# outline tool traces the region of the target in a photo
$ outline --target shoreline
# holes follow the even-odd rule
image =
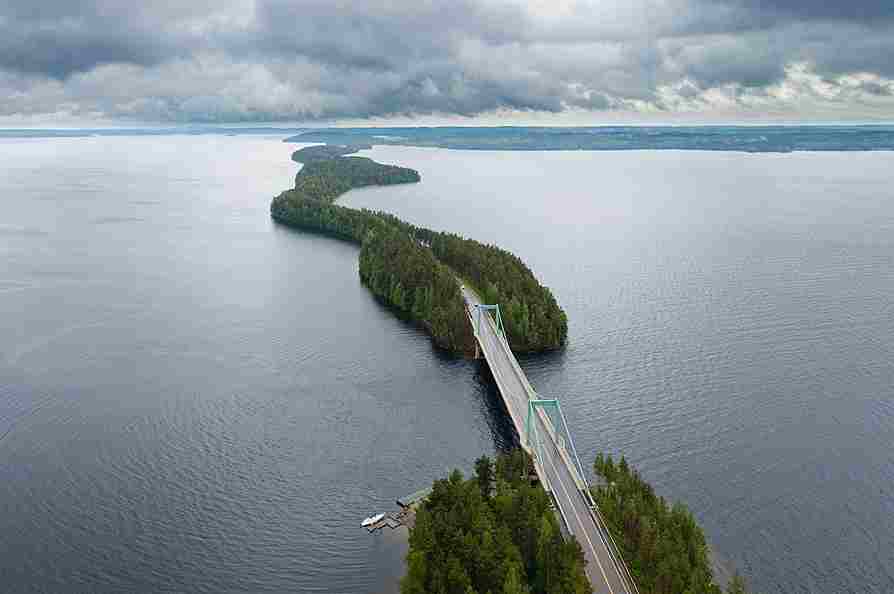
[[[567,341],[567,317],[548,288],[541,284],[527,265],[508,251],[451,233],[414,226],[388,213],[353,209],[334,204],[339,197],[352,189],[419,182],[421,177],[417,171],[399,166],[380,164],[366,157],[348,156],[361,149],[361,145],[315,145],[296,150],[291,159],[305,164],[296,176],[295,187],[278,195],[271,204],[271,216],[278,222],[298,228],[331,235],[360,245],[360,279],[374,294],[402,317],[416,321],[428,332],[437,346],[458,354],[473,352],[474,344],[457,278],[462,277],[478,290],[486,303],[499,304],[512,350],[517,353],[537,353],[562,349]]]

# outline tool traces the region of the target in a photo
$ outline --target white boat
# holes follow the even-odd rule
[[[373,525],[377,523],[383,519],[385,515],[384,513],[381,513],[370,517],[366,517],[361,524],[362,527],[367,527]]]

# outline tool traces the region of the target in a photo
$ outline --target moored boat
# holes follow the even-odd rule
[[[361,524],[362,527],[367,527],[373,525],[377,523],[383,519],[385,515],[383,512],[379,514],[365,518]]]

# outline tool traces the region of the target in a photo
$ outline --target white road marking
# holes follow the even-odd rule
[[[553,472],[568,501],[571,506],[571,510],[578,524],[582,530],[592,555],[598,566],[610,594],[615,594],[607,575],[588,533],[585,525],[578,514],[572,498],[560,476],[550,454],[543,457],[548,459]],[[496,338],[496,334],[491,327],[492,333],[483,332],[482,334],[487,334],[486,342],[491,352],[497,351],[502,353],[504,358],[508,360],[508,356],[498,347],[502,346],[495,344]],[[507,379],[504,374],[500,364],[495,366],[491,366],[491,370],[500,388],[507,383]],[[515,379],[522,392],[526,392],[523,382],[517,376]],[[517,424],[516,416],[507,400],[507,408],[509,409],[510,415]],[[525,408],[522,403],[518,402],[518,398],[512,398],[518,406]],[[607,550],[607,546],[600,532],[600,541]],[[505,392],[501,388],[500,393],[506,398]],[[543,423],[538,416],[538,421],[542,425]],[[473,301],[467,298],[468,303]],[[511,375],[516,376],[517,372]],[[516,391],[513,389],[510,394]],[[510,368],[515,369],[510,364]],[[594,525],[598,532],[598,527]],[[478,337],[480,342],[480,334]],[[482,343],[482,350],[484,346]]]
[[[596,552],[592,542],[589,537],[586,528],[578,515],[574,505],[571,505],[571,510],[583,531],[584,537],[585,537],[602,575],[609,590],[610,594],[614,594],[614,591]],[[558,481],[569,502],[571,502],[571,498],[565,486],[563,481],[559,480]],[[554,464],[553,465],[551,456],[543,456],[548,459],[553,471],[558,479],[559,475]]]

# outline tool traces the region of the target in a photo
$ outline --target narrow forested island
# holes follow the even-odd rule
[[[601,483],[591,489],[592,495],[612,534],[628,567],[636,582],[641,594],[674,594],[679,593],[708,594],[721,594],[722,590],[715,582],[708,546],[703,530],[686,506],[679,502],[669,505],[665,499],[657,495],[654,490],[623,457],[616,463],[611,456],[596,455],[593,468]],[[737,573],[727,587],[727,594],[745,594],[745,583]]]
[[[495,462],[484,456],[475,462],[475,477],[466,479],[456,470],[448,478],[435,481],[431,494],[417,512],[415,524],[410,533],[406,575],[401,582],[401,594],[455,593],[460,594],[587,594],[592,591],[584,570],[584,554],[576,540],[563,538],[549,495],[537,484],[532,485],[527,478],[533,471],[532,460],[521,449],[497,457]]]
[[[356,153],[357,151],[371,148],[371,145],[366,144],[360,145],[316,145],[304,148],[293,152],[292,157],[293,161],[304,164],[314,161],[327,160]]]
[[[418,182],[421,178],[415,170],[376,162],[365,157],[349,156],[358,146],[307,147],[296,151],[292,159],[305,164],[296,177],[295,187],[277,196],[271,204],[271,216],[281,223],[338,237],[361,245],[359,270],[362,282],[379,298],[404,316],[421,324],[441,348],[460,353],[473,349],[473,340],[457,278],[462,278],[476,288],[486,303],[500,303],[510,347],[517,352],[535,352],[559,349],[567,341],[567,319],[549,289],[540,284],[531,271],[519,258],[504,250],[456,235],[414,226],[386,213],[352,209],[334,204],[335,200],[350,189],[374,185],[387,185]]]
[[[434,483],[432,493],[418,510],[415,525],[410,531],[407,572],[401,583],[401,594],[420,594],[432,592],[455,592],[459,594],[576,594],[591,591],[584,569],[584,557],[576,539],[563,540],[550,499],[542,487],[526,480],[533,473],[531,459],[522,449],[499,455],[494,462],[484,456],[475,462],[475,476],[467,480],[457,471]],[[679,503],[670,506],[621,458],[619,464],[600,453],[593,466],[603,482],[591,490],[641,594],[723,594],[713,575],[704,533],[687,508]],[[745,584],[737,573],[726,589],[727,594],[745,594]]]

